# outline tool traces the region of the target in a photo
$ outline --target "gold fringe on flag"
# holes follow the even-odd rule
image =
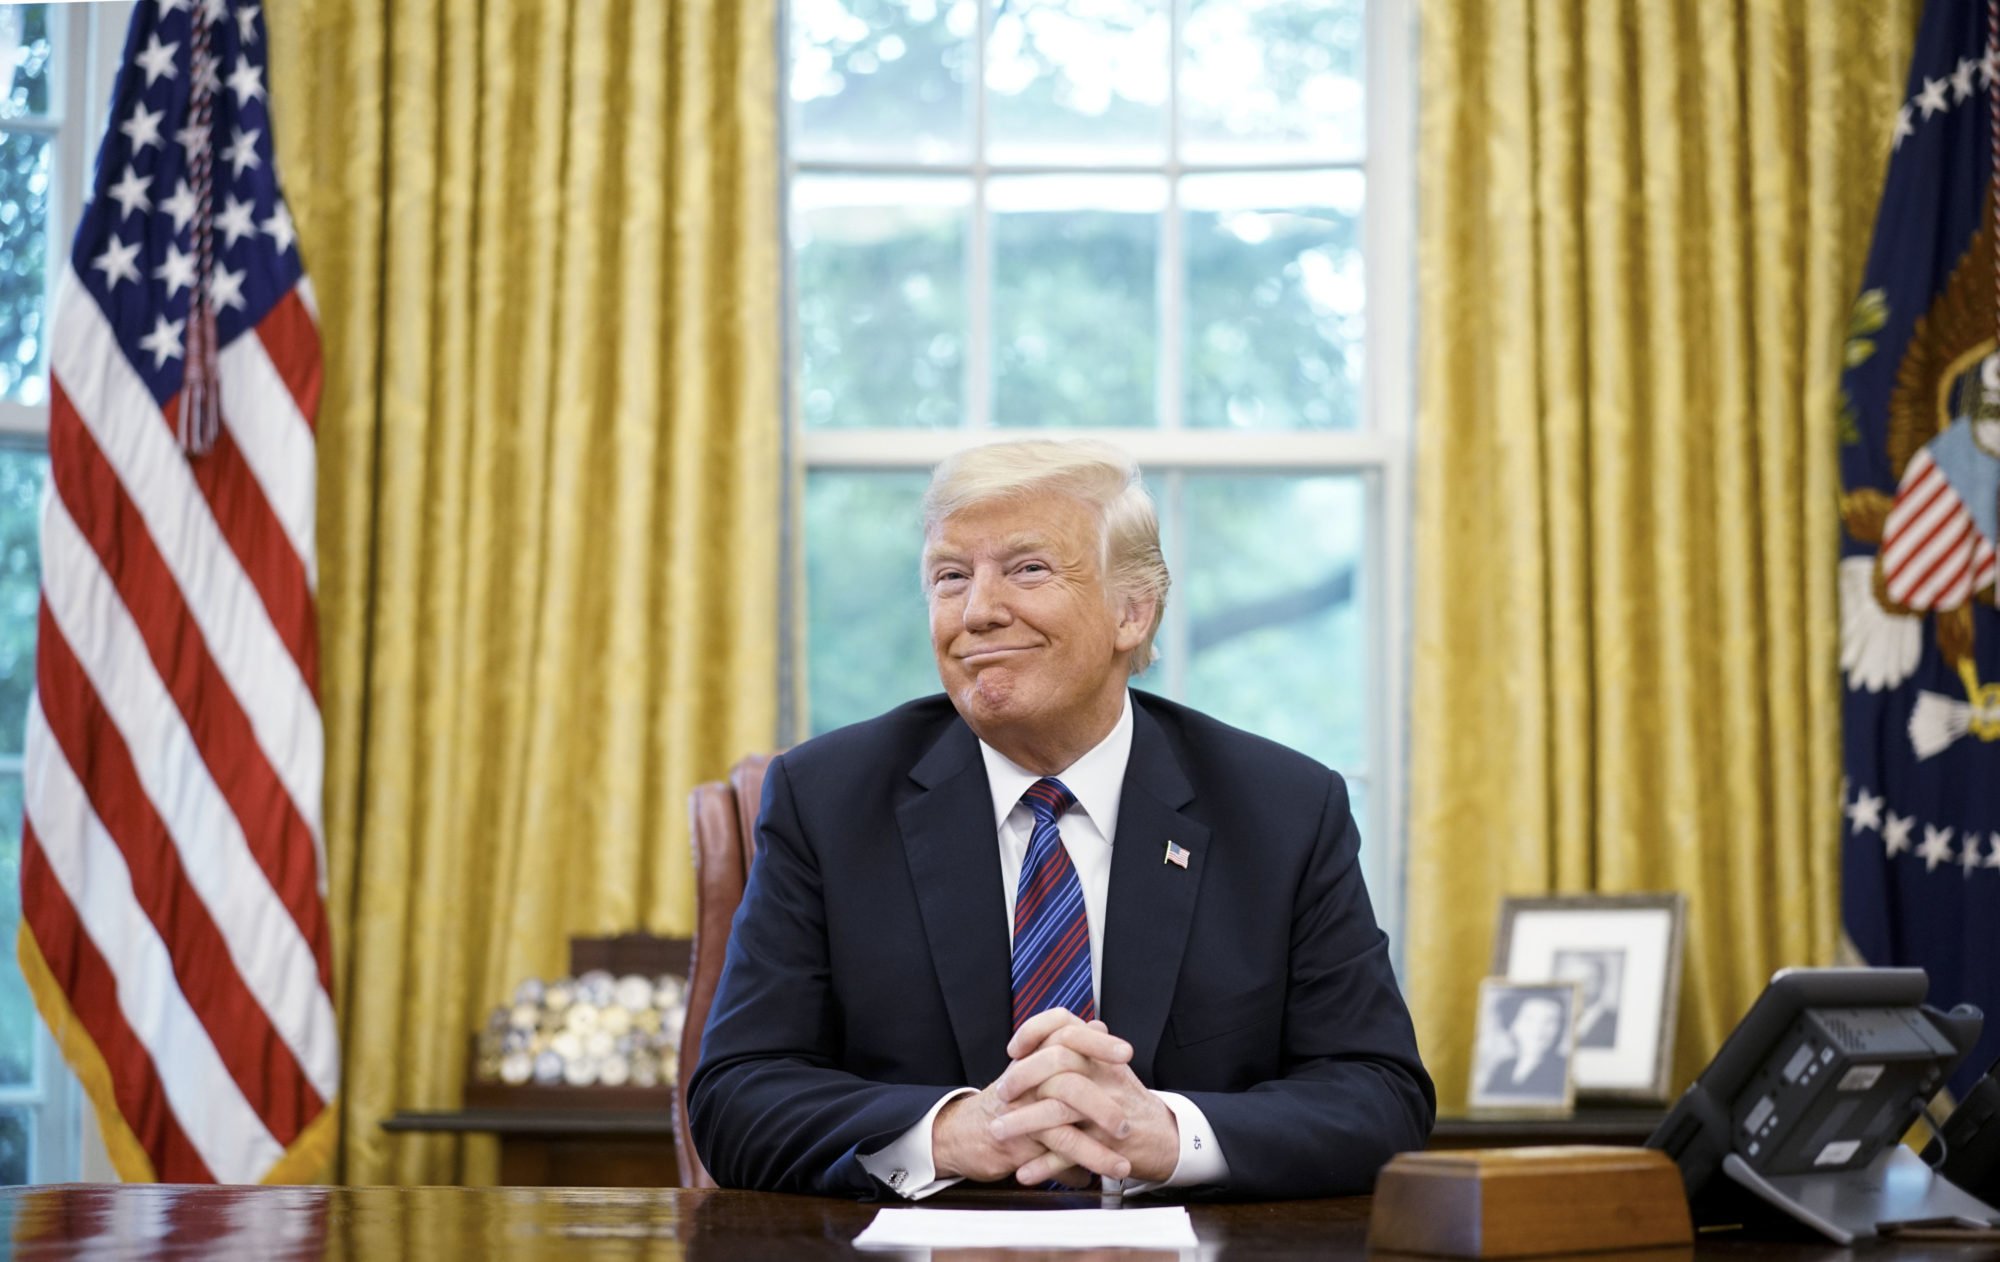
[[[17,936],[17,957],[29,989],[42,1016],[93,1107],[106,1151],[121,1182],[158,1182],[158,1175],[145,1149],[119,1109],[110,1070],[96,1044],[69,1005],[68,998],[51,971],[27,922],[21,923]],[[332,1170],[339,1139],[339,1098],[329,1099],[260,1181],[265,1184],[305,1184],[326,1182]]]

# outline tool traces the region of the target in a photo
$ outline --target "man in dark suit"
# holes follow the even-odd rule
[[[1424,1143],[1436,1105],[1361,877],[1356,830],[1342,779],[1308,758],[1126,685],[1149,661],[1168,585],[1151,504],[1128,457],[1100,444],[1022,442],[972,449],[940,465],[925,502],[924,584],[944,696],[915,702],[784,753],[768,769],[754,863],[687,1101],[702,1160],[724,1186],[918,1198],[960,1179],[1080,1183],[1095,1175],[1132,1193],[1169,1185],[1259,1198],[1365,1192],[1389,1155]]]

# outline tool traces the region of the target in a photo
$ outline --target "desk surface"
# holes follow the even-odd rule
[[[328,1259],[420,1258],[427,1262],[467,1258],[749,1259],[851,1257],[849,1243],[880,1207],[837,1200],[713,1190],[366,1188],[201,1188],[146,1186],[57,1185],[0,1190],[0,1250],[26,1262],[81,1257]],[[1368,1198],[1190,1207],[1206,1259],[1364,1258]],[[1782,1262],[1967,1261],[2000,1256],[2000,1244],[1896,1243],[1849,1251],[1816,1244],[1759,1242],[1704,1236],[1695,1252],[1705,1259],[1777,1258]],[[976,1192],[935,1198],[926,1204],[975,1208],[1096,1206],[1097,1196]],[[1164,1255],[1092,1252],[1042,1254],[1069,1262]],[[990,1262],[1001,1253],[981,1250],[950,1254],[967,1262]],[[1686,1249],[1648,1255],[1666,1262],[1693,1257]]]

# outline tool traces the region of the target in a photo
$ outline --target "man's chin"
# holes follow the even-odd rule
[[[1026,720],[1032,714],[1032,708],[1017,681],[1004,677],[1008,672],[989,668],[952,693],[954,703],[963,718],[977,730],[988,728],[1003,728]]]

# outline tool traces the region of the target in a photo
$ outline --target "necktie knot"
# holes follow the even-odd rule
[[[1023,798],[1039,822],[1046,824],[1055,822],[1076,803],[1075,797],[1060,780],[1052,777],[1043,777],[1025,791]]]

